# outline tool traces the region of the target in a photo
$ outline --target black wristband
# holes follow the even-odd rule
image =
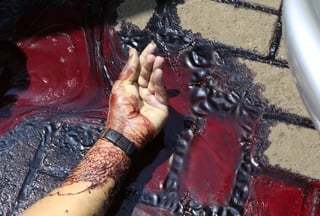
[[[111,142],[112,143],[116,146],[117,146],[125,152],[129,157],[133,157],[138,151],[134,143],[129,140],[124,136],[120,133],[110,128],[107,128],[103,130],[100,136],[101,139],[104,139]]]

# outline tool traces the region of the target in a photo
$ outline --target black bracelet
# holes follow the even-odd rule
[[[100,138],[109,141],[123,150],[129,157],[133,157],[138,151],[134,143],[129,140],[124,136],[120,133],[110,128],[107,128],[103,130],[100,136]]]

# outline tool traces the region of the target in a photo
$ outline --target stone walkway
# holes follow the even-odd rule
[[[233,48],[239,55],[239,61],[251,69],[254,75],[254,81],[262,85],[264,89],[262,93],[271,105],[281,108],[287,115],[296,114],[305,117],[309,117],[307,113],[297,91],[288,66],[284,40],[282,33],[281,14],[281,10],[282,4],[281,0],[185,0],[185,3],[177,5],[182,29],[190,30],[194,33],[199,33],[205,38],[220,43],[225,46]],[[270,128],[269,140],[271,144],[265,153],[271,165],[275,165],[309,177],[320,179],[320,173],[317,163],[320,158],[320,137],[317,131],[302,126],[291,121],[278,119],[280,120]],[[143,29],[153,13],[153,10],[157,3],[153,0],[131,0],[122,4],[118,11],[119,15],[118,19],[119,23],[124,20],[132,23]]]

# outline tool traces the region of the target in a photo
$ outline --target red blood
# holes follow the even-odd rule
[[[105,95],[104,90],[106,85],[104,81],[102,73],[94,73],[90,66],[91,63],[86,44],[87,36],[80,24],[83,15],[79,11],[68,8],[64,9],[59,8],[55,10],[49,10],[42,20],[37,20],[32,30],[33,36],[19,41],[17,45],[27,57],[27,69],[30,83],[27,89],[18,95],[18,98],[11,110],[12,115],[8,118],[2,120],[0,126],[0,134],[2,134],[14,125],[20,122],[20,120],[36,112],[49,110],[63,112],[78,112],[87,109],[97,109],[101,111],[107,107],[108,99]],[[60,20],[52,20],[52,14],[63,14]],[[66,18],[72,17],[72,20]]]
[[[94,116],[105,120],[108,109],[108,99],[111,85],[120,72],[126,57],[119,45],[120,41],[113,27],[109,24],[102,26],[95,20],[91,23],[83,17],[85,7],[78,1],[72,7],[62,8],[53,7],[36,20],[32,19],[32,13],[37,13],[37,9],[30,11],[17,25],[16,38],[20,38],[17,47],[26,55],[26,66],[29,83],[24,90],[8,89],[0,85],[2,94],[16,93],[18,96],[14,102],[7,100],[8,110],[1,109],[1,113],[9,110],[10,114],[0,120],[0,135],[9,132],[25,118],[36,113],[78,113],[80,118],[84,116]],[[251,156],[258,147],[256,141],[257,133],[256,128],[261,122],[261,116],[257,115],[253,118],[233,114],[229,112],[212,112],[202,118],[201,128],[194,128],[196,134],[184,159],[182,172],[178,179],[178,190],[173,192],[181,199],[187,192],[191,199],[203,205],[228,206],[233,195],[233,190],[237,182],[236,176],[242,162],[241,135],[243,128],[242,121],[246,119],[247,132],[251,137],[246,142],[250,147],[249,152]],[[169,100],[171,111],[169,119],[164,131],[153,144],[154,146],[147,148],[141,160],[142,165],[135,170],[138,174],[133,173],[130,179],[140,181],[145,190],[153,192],[165,192],[164,184],[172,164],[172,153],[176,150],[171,148],[177,140],[177,134],[190,126],[188,120],[193,127],[198,119],[193,112],[190,91],[191,69],[186,66],[183,59],[178,60],[175,55],[167,55],[167,63],[164,68],[166,86],[169,91],[177,91],[176,95],[170,96]],[[243,208],[244,215],[278,216],[289,215],[320,215],[320,185],[319,181],[295,175],[287,171],[275,169],[262,164],[256,164],[255,170],[250,173],[248,188],[248,196]],[[166,210],[139,203],[132,212],[136,215],[169,215]],[[232,78],[232,71],[217,71],[229,75],[217,81],[222,82]],[[101,50],[92,48],[101,44],[103,45]],[[220,83],[219,88],[223,88],[227,83]],[[208,45],[207,50],[214,49]],[[203,60],[199,57],[199,64]],[[98,51],[104,52],[102,56]],[[145,42],[141,40],[137,44]],[[104,67],[108,70],[103,71]]]
[[[274,179],[268,176],[257,176],[252,179],[251,184],[250,190],[251,190],[250,196],[247,202],[245,213],[246,216],[253,215],[251,216],[260,215],[298,215],[302,212],[303,202],[303,191],[298,187],[294,185],[286,184],[285,182]]]
[[[229,197],[229,193],[232,188],[236,170],[241,156],[240,149],[238,142],[239,137],[238,130],[238,125],[236,119],[225,117],[209,116],[207,119],[207,124],[202,134],[196,137],[191,147],[185,164],[185,168],[180,178],[181,192],[185,191],[189,191],[192,198],[197,200],[201,200],[203,204],[213,204],[226,205]]]

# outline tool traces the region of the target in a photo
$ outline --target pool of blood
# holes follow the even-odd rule
[[[239,133],[238,135],[238,127],[236,119],[226,117],[222,118],[211,116],[207,118],[206,126],[202,134],[194,139],[194,143],[190,148],[189,153],[186,158],[185,167],[180,178],[180,191],[189,191],[191,196],[192,197],[197,200],[201,200],[201,202],[208,205],[213,204],[226,205],[229,197],[229,193],[232,189],[235,176],[235,170],[237,169],[241,155],[240,147],[238,144]],[[203,170],[208,170],[207,172],[201,171],[200,172],[199,167]]]
[[[158,45],[158,54],[165,56],[167,61],[164,70],[170,105],[170,117],[161,134],[145,149],[143,160],[138,160],[126,184],[127,188],[120,195],[111,210],[114,214],[151,215],[168,215],[172,214],[195,215],[212,215],[214,211],[219,215],[319,215],[320,183],[316,180],[305,178],[260,162],[260,158],[256,158],[255,152],[265,147],[256,145],[259,135],[258,127],[266,123],[262,120],[263,107],[250,103],[250,97],[254,96],[258,102],[260,95],[253,91],[246,96],[243,89],[247,87],[247,91],[254,89],[250,76],[239,77],[238,69],[249,71],[223,51],[218,52],[213,44],[195,37],[196,42],[180,56],[169,47],[178,49],[179,43],[170,39],[170,34],[185,38],[187,34],[172,26],[165,31],[171,33],[162,41],[155,41]],[[126,59],[126,48],[133,45],[140,51],[149,39],[147,33],[136,29],[126,35],[115,31],[109,16],[103,26],[87,10],[85,2],[75,0],[73,5],[64,7],[48,6],[45,12],[34,15],[39,8],[30,9],[16,24],[15,42],[1,41],[0,60],[1,71],[0,102],[0,158],[2,162],[0,183],[1,215],[14,215],[48,192],[62,180],[81,158],[101,129],[107,116],[109,91]],[[160,35],[164,28],[161,23],[154,23],[149,29]],[[26,128],[40,132],[28,137],[24,132]],[[77,139],[82,133],[93,134],[91,139]],[[13,176],[14,168],[21,171]],[[112,1],[112,6],[114,7],[120,2]],[[177,20],[177,16],[173,13],[171,18]],[[261,105],[268,106],[261,98]],[[154,13],[162,15],[160,9]],[[175,7],[169,3],[166,7]],[[167,42],[169,49],[164,49]]]
[[[108,100],[104,93],[105,85],[102,74],[92,72],[90,68],[90,60],[87,47],[85,31],[81,26],[82,14],[77,10],[70,8],[57,8],[48,11],[40,19],[33,22],[37,23],[27,30],[32,32],[32,36],[23,36],[23,25],[20,28],[21,33],[15,37],[22,37],[16,44],[19,51],[19,55],[25,56],[25,63],[19,67],[26,69],[17,70],[16,68],[19,64],[6,69],[3,73],[9,77],[10,83],[7,89],[2,89],[3,97],[11,94],[16,97],[14,104],[2,102],[2,109],[6,112],[10,112],[10,117],[1,119],[0,131],[1,135],[22,119],[37,112],[45,112],[49,110],[61,112],[78,112],[85,109],[106,109]],[[2,64],[9,64],[20,56],[14,54],[8,58]],[[51,19],[58,11],[62,14],[59,19]],[[16,84],[16,79],[22,76],[23,80],[18,87]],[[22,19],[23,23],[27,18],[23,17]],[[11,106],[9,110],[3,107]],[[24,90],[15,91],[20,88]]]

